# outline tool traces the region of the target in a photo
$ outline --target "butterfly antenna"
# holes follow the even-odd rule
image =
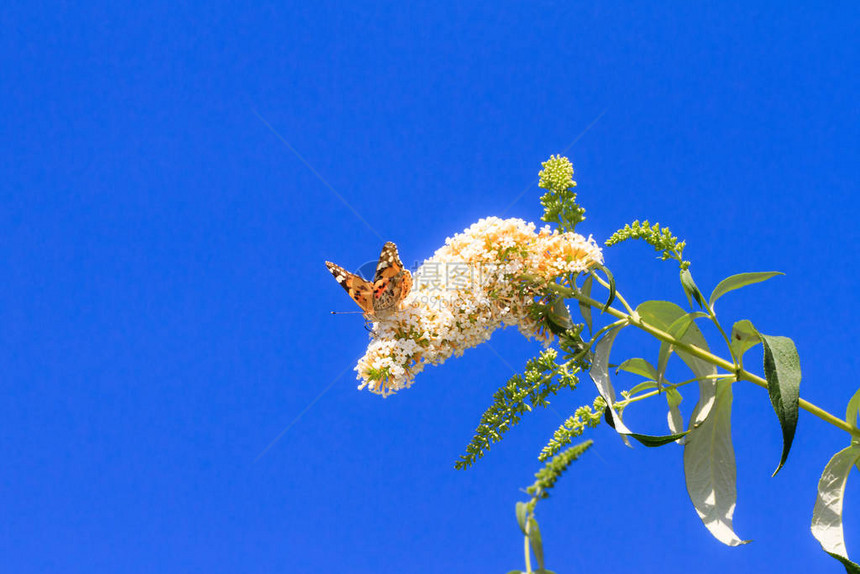
[[[329,312],[333,315],[352,314],[362,314],[365,312],[361,311],[353,311],[341,312],[335,311],[331,311]]]

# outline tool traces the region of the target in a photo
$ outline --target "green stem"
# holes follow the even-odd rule
[[[734,369],[742,368],[740,361],[733,355],[730,340],[728,336],[720,324],[716,317],[716,315],[712,308],[711,309],[709,305],[708,312],[709,316],[711,320],[717,328],[721,334],[734,361],[736,361],[738,365]]]
[[[746,380],[767,390],[767,381],[761,377],[749,372],[722,358],[696,346],[684,342],[642,320],[636,313],[628,314],[609,306],[605,312],[619,319],[625,319],[631,324],[650,334],[659,340],[667,343],[690,354],[735,374],[737,381]],[[843,420],[803,399],[799,399],[799,407],[819,418],[856,437],[860,438],[860,429],[855,429]],[[582,294],[570,290],[569,296],[594,307],[602,309],[604,304]]]
[[[528,532],[529,524],[528,520],[526,520],[526,535],[524,538],[524,550],[525,558],[526,574],[530,574],[532,571],[530,561],[530,548]]]
[[[702,380],[698,378],[695,378],[673,384],[666,385],[659,389],[658,390],[650,391],[641,395],[637,395],[614,403],[617,408],[623,408],[632,403],[661,394],[664,394],[667,389],[676,389],[685,385]],[[721,379],[734,376],[728,373],[723,374],[711,375],[704,377],[704,379]]]
[[[620,325],[624,324],[625,320],[620,320],[605,326],[598,331],[594,335],[589,342],[588,345],[590,347],[605,333],[619,326]]]
[[[615,297],[627,310],[631,315],[634,311],[633,309],[627,302],[618,290],[616,288]],[[604,280],[592,270],[591,274],[595,279],[600,284],[607,289],[611,289],[609,283]]]

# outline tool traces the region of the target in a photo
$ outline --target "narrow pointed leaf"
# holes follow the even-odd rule
[[[693,344],[707,350],[706,344],[700,330],[696,326],[695,333],[691,336],[691,340],[687,340],[686,334],[694,325],[694,321],[699,318],[709,317],[706,313],[700,312],[686,313],[682,308],[673,303],[661,301],[648,301],[637,307],[637,312],[643,320],[654,326],[663,330],[684,342]],[[658,374],[657,381],[661,380],[667,366],[668,360],[672,350],[670,344],[663,342],[660,348],[657,368]]]
[[[682,400],[680,392],[673,388],[666,389],[666,397],[669,408],[667,416],[667,420],[670,432],[673,434],[678,434],[683,432],[683,418],[679,409],[679,405]],[[678,439],[678,444],[683,444],[683,439]]]
[[[518,524],[523,534],[527,536],[526,525],[527,513],[528,507],[528,503],[524,502],[517,502],[515,508],[516,512],[516,516]]]
[[[634,433],[627,428],[614,408],[615,400],[615,392],[609,377],[608,364],[609,355],[615,337],[623,326],[619,326],[608,331],[595,347],[594,360],[590,371],[590,375],[607,404],[604,414],[607,423],[618,432],[629,446],[629,443],[624,435],[631,436],[644,445],[651,447],[660,446],[676,440],[685,434],[665,436],[654,436]]]
[[[680,317],[686,314],[685,310],[673,302],[653,300],[644,302],[637,306],[636,311],[643,320],[654,326],[663,330],[667,330],[672,323]]]
[[[799,390],[801,375],[799,358],[793,341],[788,337],[770,336],[759,333],[764,347],[764,370],[771,402],[781,425],[783,437],[783,449],[779,464],[773,473],[774,477],[784,464],[789,453],[795,433],[798,420]]]
[[[616,287],[614,277],[609,269],[600,264],[597,264],[593,267],[602,271],[606,274],[609,285],[609,295],[606,303],[604,304],[603,309],[604,311],[614,302],[616,294]]]
[[[667,369],[669,360],[671,358],[672,346],[662,341],[658,352],[657,373],[656,379],[662,382],[665,378],[665,373]]]
[[[616,429],[614,420],[613,419],[613,410],[608,407],[604,408],[604,419],[610,427],[618,433],[618,429]],[[626,446],[633,449],[632,445],[627,437],[627,434],[621,433],[619,431],[619,435]]]
[[[709,307],[713,308],[714,303],[722,296],[727,293],[745,286],[761,282],[778,275],[784,275],[784,273],[778,272],[752,272],[750,273],[743,273],[731,276],[723,280],[716,286],[709,299]]]
[[[852,468],[860,459],[860,446],[852,445],[835,454],[825,467],[818,484],[818,490],[811,527],[812,534],[819,542],[825,552],[842,562],[849,574],[860,574],[860,567],[849,559],[844,540],[842,514],[845,488],[848,476]]]
[[[615,422],[612,418],[612,412],[608,406],[604,409],[604,418],[609,426],[619,432],[627,445],[630,446],[629,441],[626,440],[628,436],[634,438],[646,447],[658,447],[683,438],[688,432],[681,432],[671,435],[659,436],[634,433],[628,430],[623,433],[616,428]]]
[[[680,271],[680,281],[688,300],[688,302],[691,308],[693,299],[702,307],[704,306],[704,297],[693,280],[691,273],[688,269],[685,269]]]
[[[591,306],[581,302],[579,304],[580,311],[587,326],[590,333],[593,333],[592,321]],[[584,281],[581,290],[580,288],[581,293],[587,297],[591,297],[591,292],[593,281],[593,276],[589,275]]]
[[[658,447],[678,440],[688,434],[687,432],[680,432],[672,435],[658,436],[646,435],[635,433],[631,433],[630,436],[638,441],[646,447]]]
[[[666,394],[667,402],[670,407],[677,407],[683,401],[683,397],[679,391],[675,388],[666,388]]]
[[[845,419],[848,424],[855,428],[858,428],[858,416],[860,416],[860,389],[857,391],[850,400],[847,406]]]
[[[678,349],[676,353],[691,370],[699,381],[699,400],[693,410],[690,423],[691,427],[699,426],[707,418],[714,403],[716,391],[716,381],[710,377],[716,375],[717,369],[715,365]],[[685,343],[690,344],[705,350],[710,350],[698,325],[694,323],[689,326],[682,339]]]
[[[615,423],[612,414],[612,409],[610,409],[608,405],[604,409],[603,414],[604,420],[611,428],[615,430]]]
[[[761,342],[759,335],[752,323],[748,320],[742,320],[735,323],[732,329],[730,341],[730,346],[733,357],[740,360],[744,353],[748,350]]]
[[[679,340],[686,342],[685,339],[686,332],[690,329],[695,319],[702,317],[707,317],[707,315],[701,312],[696,312],[685,314],[678,317],[667,327],[663,329],[669,334]],[[658,357],[658,371],[661,377],[657,380],[661,380],[665,372],[671,353],[675,348],[668,343],[662,341]]]
[[[715,394],[715,380],[708,378],[716,374],[717,370],[715,365],[677,348],[675,352],[678,356],[691,370],[699,381],[699,400],[693,412],[691,419],[691,427],[698,426],[707,418],[713,405]],[[685,343],[705,350],[709,350],[707,343],[699,327],[694,322],[686,323],[687,319],[691,317],[694,319],[703,314],[700,313],[692,313],[684,317],[680,318],[669,328],[669,332]]]
[[[543,569],[544,565],[544,559],[541,534],[536,520],[533,516],[528,519],[528,532],[529,542],[536,559],[539,569]]]
[[[834,553],[828,553],[834,558],[838,560],[842,563],[846,570],[846,574],[860,574],[860,567],[855,563],[849,559]]]
[[[683,432],[683,417],[678,406],[670,406],[667,415],[667,422],[670,432],[677,435],[681,435]],[[685,440],[683,435],[675,441],[679,444],[684,444]]]
[[[619,435],[626,446],[630,448],[633,448],[626,434],[619,432],[616,428],[615,423],[613,419],[613,409],[611,409],[607,406],[604,410],[604,419],[611,428],[619,433]]]
[[[714,403],[715,391],[715,382],[707,377],[716,374],[716,368],[713,364],[676,349],[677,354],[687,365],[699,380],[699,386],[700,398],[693,412],[691,423],[691,427],[697,426],[706,419]],[[681,317],[688,315],[683,309],[674,303],[663,301],[647,301],[637,307],[637,313],[647,322],[667,332]],[[695,323],[691,323],[686,330],[681,338],[683,342],[708,350],[708,346],[700,329]],[[665,343],[661,345],[658,366],[658,374],[664,374],[669,355],[670,347]]]
[[[634,386],[628,393],[629,396],[634,396],[643,391],[647,390],[656,389],[660,387],[656,381],[645,381]]]
[[[687,314],[681,307],[673,303],[665,301],[646,301],[639,305],[636,309],[642,320],[653,326],[665,331],[679,318]],[[662,381],[667,367],[671,352],[671,347],[666,343],[661,343],[660,349],[658,353],[657,372],[656,380]]]
[[[608,331],[599,342],[595,345],[594,358],[589,374],[597,387],[599,392],[606,402],[608,414],[607,419],[611,419],[611,424],[616,431],[622,434],[631,434],[630,430],[625,426],[614,407],[616,400],[615,392],[610,380],[608,363],[612,345],[616,336],[623,327],[623,324]]]
[[[687,313],[673,321],[667,330],[668,333],[679,339],[683,340],[684,335],[697,318],[705,318],[709,316],[703,312],[690,312],[692,313]]]
[[[651,379],[657,379],[657,369],[644,358],[632,358],[625,361],[616,369],[616,373],[621,370],[642,376]]]
[[[684,454],[685,481],[690,498],[702,522],[716,539],[730,546],[735,546],[749,542],[739,538],[733,529],[732,519],[736,504],[736,476],[735,457],[731,437],[732,386],[730,381],[722,381],[716,385],[716,397],[710,414],[698,428],[694,428],[686,438]]]

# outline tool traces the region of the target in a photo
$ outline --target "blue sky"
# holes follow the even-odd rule
[[[394,240],[409,264],[427,258],[447,237],[488,215],[539,219],[537,172],[550,153],[569,155],[588,219],[578,230],[601,241],[632,219],[660,220],[686,241],[695,279],[706,292],[724,276],[743,271],[781,270],[786,276],[725,297],[718,308],[725,323],[748,317],[764,332],[793,337],[802,356],[802,396],[840,416],[857,383],[857,249],[858,82],[857,3],[774,3],[710,6],[542,2],[520,3],[153,3],[145,8],[113,3],[16,3],[0,12],[0,119],[0,386],[0,568],[5,572],[503,572],[522,567],[522,541],[512,510],[539,467],[535,457],[562,418],[596,394],[590,382],[531,416],[467,473],[453,470],[493,392],[540,347],[509,330],[457,360],[424,371],[411,389],[386,399],[356,389],[352,367],[368,341],[360,316],[330,316],[353,306],[322,264],[331,259],[351,269],[377,256],[383,241]],[[561,573],[589,568],[632,572],[841,572],[808,532],[817,479],[828,458],[846,443],[842,434],[804,412],[787,466],[771,479],[781,448],[781,433],[763,390],[737,384],[733,419],[740,489],[734,527],[753,544],[730,550],[711,538],[686,498],[679,447],[628,450],[607,427],[593,432],[596,443],[539,508],[548,567]],[[675,267],[657,262],[644,245],[609,248],[605,257],[628,300],[682,299]],[[846,501],[847,546],[860,558],[857,475]],[[660,433],[665,414],[657,405],[629,415],[640,429]],[[627,354],[654,356],[656,345],[632,335],[617,344]]]

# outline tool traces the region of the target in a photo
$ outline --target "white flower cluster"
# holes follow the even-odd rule
[[[602,252],[594,240],[574,233],[559,233],[546,227],[537,232],[534,224],[517,219],[490,217],[478,221],[463,232],[454,236],[415,272],[413,288],[397,313],[374,324],[366,354],[359,361],[355,369],[361,382],[358,388],[385,395],[410,386],[416,374],[428,364],[439,364],[489,339],[493,330],[515,324],[524,335],[549,342],[552,334],[539,332],[537,322],[529,316],[528,307],[536,300],[533,285],[550,282],[567,273],[585,271],[596,263],[602,263]]]

